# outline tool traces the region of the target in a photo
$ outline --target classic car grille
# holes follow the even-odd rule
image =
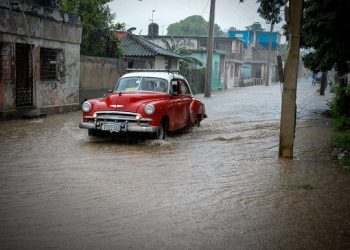
[[[137,113],[128,112],[112,111],[99,111],[94,114],[96,114],[96,118],[90,117],[86,117],[88,122],[95,122],[93,121],[100,122],[115,122],[126,123],[124,122],[133,123],[137,123],[141,125],[148,125],[152,120],[148,118],[143,118],[139,120],[136,119]]]

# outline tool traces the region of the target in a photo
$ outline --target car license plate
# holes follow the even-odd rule
[[[103,125],[102,123],[101,130],[113,132],[120,132],[121,128],[121,124],[117,123],[104,123]]]

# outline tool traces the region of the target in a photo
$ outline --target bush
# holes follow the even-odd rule
[[[336,85],[338,86],[334,87],[335,96],[331,102],[330,104],[330,108],[331,114],[333,118],[335,127],[338,130],[342,130],[349,129],[350,127],[350,86],[344,86]]]
[[[340,148],[349,149],[350,151],[350,132],[346,132],[348,133],[345,133],[340,136],[336,137],[336,140],[335,138],[334,143],[335,147]]]
[[[339,160],[342,164],[344,168],[345,169],[350,171],[350,132],[345,132],[336,137],[334,141],[334,145],[338,152],[338,158]]]
[[[350,128],[350,118],[345,115],[339,116],[334,116],[332,113],[333,121],[333,126],[334,126],[336,130],[340,131],[342,130],[346,130]]]
[[[192,94],[195,95],[199,93],[196,87],[193,83],[190,82],[189,84],[191,89]]]
[[[336,130],[340,131],[340,134],[336,137],[334,141],[334,145],[337,150],[337,155],[339,160],[343,166],[346,170],[350,171],[350,110],[350,86],[335,85],[334,90],[335,95],[333,99],[330,104],[330,110],[333,121],[333,124]]]

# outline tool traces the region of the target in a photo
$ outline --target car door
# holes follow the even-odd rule
[[[193,98],[189,88],[188,84],[185,80],[181,79],[172,79],[170,88],[171,102],[171,111],[169,117],[169,129],[173,131],[173,130],[177,130],[185,127],[190,125],[190,105]]]
[[[181,106],[180,104],[181,110],[181,127],[186,127],[190,125],[190,106],[192,102],[193,98],[188,84],[185,80],[181,80],[180,83],[180,94]]]
[[[170,84],[170,103],[171,101],[169,116],[169,130],[173,131],[176,130],[180,129],[182,124],[181,119],[182,121],[181,114],[181,109],[182,111],[181,104],[182,106],[180,91],[180,84],[179,80],[173,78]]]

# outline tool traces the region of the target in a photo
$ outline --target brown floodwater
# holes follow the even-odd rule
[[[320,114],[326,108],[331,94],[321,97],[316,91],[310,80],[300,82],[298,89],[298,115],[294,160],[278,159],[279,127],[281,89],[279,85],[238,88],[224,92],[213,92],[211,98],[202,98],[206,105],[209,118],[202,122],[202,126],[170,137],[165,141],[140,140],[129,142],[112,138],[95,138],[87,136],[87,131],[77,128],[81,118],[80,111],[40,119],[0,122],[0,249],[350,249],[350,173],[343,170],[332,157],[330,120]]]

